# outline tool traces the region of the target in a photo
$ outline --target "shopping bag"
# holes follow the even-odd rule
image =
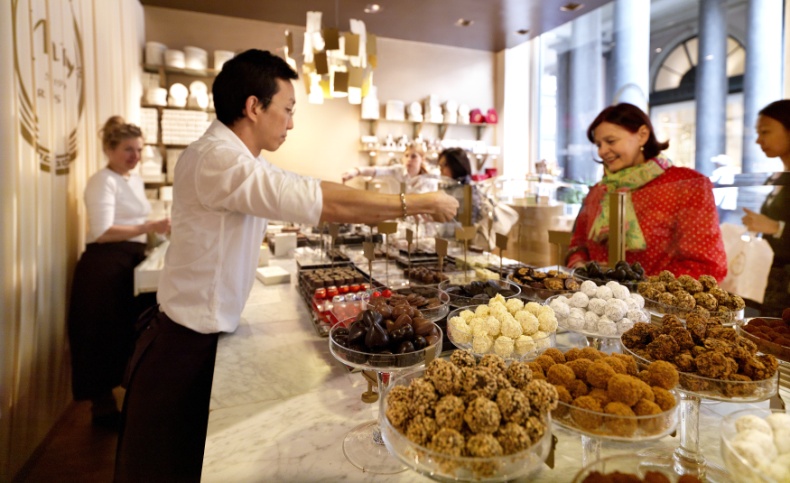
[[[496,234],[508,235],[513,227],[519,221],[519,213],[511,207],[503,203],[500,203],[489,200],[487,208],[483,210],[483,218],[478,226],[478,232],[485,241],[490,251],[496,246]]]
[[[725,250],[727,257],[728,272],[724,280],[720,285],[726,291],[762,304],[774,253],[767,241],[748,232],[744,226],[725,223],[720,226]]]

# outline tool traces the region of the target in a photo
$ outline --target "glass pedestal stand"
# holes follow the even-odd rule
[[[382,438],[378,420],[373,420],[361,424],[353,428],[346,436],[343,441],[343,452],[349,462],[356,467],[366,473],[385,475],[397,474],[404,471],[408,468],[388,451]],[[393,374],[391,373],[376,371],[378,386],[378,395],[382,394]]]
[[[582,466],[585,467],[594,462],[600,459],[600,456],[602,443],[601,439],[583,434],[581,435],[582,453]]]
[[[695,476],[701,479],[705,478],[709,481],[717,482],[726,481],[726,471],[719,467],[707,462],[700,450],[699,421],[700,417],[699,413],[700,409],[701,399],[699,395],[680,391],[680,417],[678,429],[679,439],[679,445],[672,454],[674,469],[678,474],[687,474]]]

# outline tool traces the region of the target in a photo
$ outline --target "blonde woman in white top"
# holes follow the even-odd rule
[[[131,172],[140,160],[143,143],[142,134],[138,126],[125,123],[121,117],[114,116],[106,122],[101,132],[104,152],[109,164],[89,178],[84,195],[89,223],[86,251],[82,255],[75,270],[68,319],[68,331],[72,357],[72,389],[74,400],[92,400],[92,423],[99,426],[117,427],[120,415],[112,391],[114,387],[120,385],[132,344],[134,322],[145,306],[144,300],[133,296],[133,268],[145,258],[146,238],[147,233],[167,233],[170,227],[169,220],[147,221],[151,206],[146,198],[142,179]]]
[[[425,152],[421,145],[412,142],[404,152],[402,164],[390,166],[379,166],[357,167],[353,168],[342,175],[343,184],[357,176],[364,176],[369,178],[386,177],[393,178],[397,183],[406,183],[406,193],[424,193],[438,191],[438,180],[436,176],[430,174],[426,166]]]

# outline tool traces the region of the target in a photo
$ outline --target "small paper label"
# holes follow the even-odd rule
[[[363,250],[365,258],[372,262],[375,258],[375,254],[374,243],[372,242],[363,242]]]
[[[407,242],[409,245],[413,243],[414,235],[414,234],[413,230],[409,229],[406,229],[406,238]]]
[[[436,236],[435,241],[436,252],[438,256],[443,257],[447,257],[448,247],[448,241],[445,239]]]
[[[503,251],[507,250],[508,242],[508,237],[507,235],[503,235],[499,233],[495,233],[496,237],[496,246],[502,251]]]
[[[474,226],[466,226],[462,227],[456,228],[455,235],[457,241],[465,241],[470,240],[475,237],[476,229]]]
[[[377,226],[378,233],[386,235],[396,233],[398,225],[397,222],[380,222]]]

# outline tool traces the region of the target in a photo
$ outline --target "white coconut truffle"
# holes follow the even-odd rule
[[[583,330],[587,332],[596,332],[599,321],[594,321],[585,319]]]
[[[522,335],[516,339],[514,344],[515,348],[515,352],[520,355],[524,355],[529,353],[535,350],[537,346],[532,337],[526,335]]]
[[[790,427],[785,427],[773,431],[774,441],[777,450],[780,455],[790,455]]]
[[[732,445],[736,452],[754,466],[758,466],[762,462],[766,460],[773,461],[778,455],[777,449],[771,436],[758,430],[750,429],[739,433],[733,438]]]
[[[514,351],[514,341],[511,337],[501,336],[494,341],[494,353],[504,358],[508,357],[512,355]]]
[[[536,316],[538,315],[541,309],[541,305],[535,302],[527,302],[529,303],[525,304],[524,309]]]
[[[500,320],[496,317],[489,315],[485,320],[485,324],[489,336],[494,337],[499,336],[501,328],[501,324]]]
[[[489,304],[494,303],[500,303],[505,304],[506,300],[502,294],[501,293],[497,293],[496,295],[489,300]]]
[[[581,308],[586,308],[589,302],[589,297],[585,293],[581,292],[575,292],[572,296],[569,302],[572,307]]]
[[[599,286],[596,291],[595,297],[598,298],[606,300],[613,298],[612,289],[607,286],[603,285],[605,286]]]
[[[790,454],[785,454],[777,457],[777,459],[770,463],[765,463],[759,468],[770,477],[779,482],[785,482],[790,481]]]
[[[612,288],[612,293],[614,298],[621,300],[625,300],[630,298],[630,292],[627,287],[618,284],[617,286]]]
[[[451,334],[454,341],[463,344],[469,344],[472,340],[472,332],[470,327],[462,317],[457,316],[451,318],[448,322],[448,326]]]
[[[508,337],[512,339],[516,339],[523,334],[523,329],[521,325],[514,317],[510,317],[510,318],[502,323],[500,330],[501,335]]]
[[[597,325],[599,319],[599,315],[594,312],[590,311],[587,311],[584,315],[585,325],[587,325],[587,323],[595,324]]]
[[[602,335],[607,336],[617,335],[617,326],[615,322],[603,320],[603,321],[599,319],[597,326],[597,332]]]
[[[478,305],[475,310],[475,315],[482,317],[486,317],[486,316],[490,315],[490,309],[488,305]]]
[[[631,293],[631,294],[630,298],[634,300],[639,308],[644,308],[645,302],[644,298],[641,294],[635,293]]]
[[[627,311],[625,317],[629,319],[635,323],[640,322],[646,323],[650,321],[648,316],[643,310],[636,308],[632,308]]]
[[[621,286],[620,285],[617,281],[611,280],[613,281],[608,281],[605,285],[614,291],[615,287]]]
[[[493,339],[486,335],[474,335],[472,342],[472,349],[474,353],[480,354],[484,354],[489,352],[493,345]]]
[[[508,299],[505,304],[506,307],[511,314],[515,314],[515,313],[523,308],[524,304],[522,300],[516,297]]]
[[[558,326],[558,322],[556,317],[553,311],[543,313],[538,317],[539,325],[539,331],[550,333],[551,332],[555,332]]]
[[[551,301],[550,306],[558,318],[562,318],[567,317],[570,312],[570,307],[568,303],[568,298],[561,296]]]
[[[589,280],[585,280],[580,286],[580,291],[589,297],[594,297],[596,293],[598,287],[596,283]]]
[[[569,315],[571,317],[578,317],[583,319],[585,316],[586,311],[584,309],[573,307],[575,308],[571,308]]]
[[[539,331],[532,336],[536,344],[536,350],[544,350],[551,347],[551,338],[549,333],[541,332],[543,331]]]
[[[539,322],[537,317],[531,313],[525,310],[520,310],[522,311],[517,312],[515,318],[521,325],[522,327],[523,334],[528,335],[534,334],[538,330],[539,326]]]
[[[567,318],[565,323],[569,329],[574,330],[583,330],[585,323],[585,318],[577,316],[572,314]]]
[[[616,321],[617,327],[617,331],[620,335],[621,334],[629,330],[634,327],[634,322],[628,318],[624,318],[617,322]]]
[[[738,418],[735,423],[735,427],[738,433],[740,433],[749,430],[754,430],[762,432],[771,436],[773,436],[773,431],[771,425],[764,419],[755,415],[745,415]]]
[[[459,316],[468,321],[468,320],[472,319],[475,315],[473,311],[466,309],[462,311],[461,311],[459,315]]]
[[[616,299],[610,299],[607,303],[604,311],[604,315],[612,321],[619,321],[626,315],[627,311],[627,307],[623,301]]]
[[[489,335],[489,330],[487,322],[487,318],[475,317],[469,321],[469,325],[473,336],[482,335]]]
[[[783,413],[772,413],[765,418],[765,420],[771,427],[775,431],[777,430],[790,428],[790,415]]]
[[[597,298],[591,298],[587,307],[588,312],[592,311],[599,316],[604,314],[605,309],[607,301]]]

